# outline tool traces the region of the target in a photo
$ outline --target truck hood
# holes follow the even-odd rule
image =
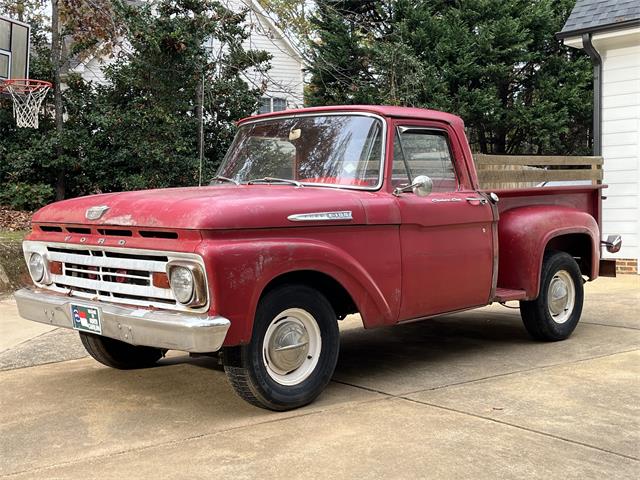
[[[364,208],[359,197],[373,195],[369,192],[330,188],[271,184],[267,185],[228,185],[150,190],[95,195],[57,202],[42,208],[33,217],[33,223],[112,225],[138,227],[188,229],[234,229],[280,227],[318,224],[367,224]],[[290,215],[307,213],[346,211],[352,212],[352,219],[341,219],[320,222],[316,221],[295,222],[288,219]],[[89,220],[86,215],[89,208],[99,206],[109,207],[98,220]]]

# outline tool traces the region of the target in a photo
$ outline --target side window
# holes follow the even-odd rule
[[[395,133],[394,145],[393,174],[393,186],[410,183],[417,175],[428,175],[433,181],[433,192],[448,192],[457,190],[458,184],[446,133],[430,130],[409,129]]]

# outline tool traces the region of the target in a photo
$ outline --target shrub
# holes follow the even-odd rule
[[[0,191],[0,204],[9,206],[18,210],[35,210],[45,205],[53,200],[54,196],[54,190],[50,185],[39,183],[32,184],[26,183],[9,183],[1,186]]]

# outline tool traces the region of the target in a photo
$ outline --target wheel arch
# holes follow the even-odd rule
[[[346,288],[339,282],[331,276],[316,270],[294,270],[279,275],[273,278],[263,289],[260,295],[260,300],[271,291],[283,285],[290,284],[305,285],[323,294],[332,306],[339,320],[343,319],[347,315],[353,313],[358,313],[358,308],[352,296]]]
[[[595,262],[593,257],[598,255],[597,250],[597,245],[589,233],[584,231],[577,233],[560,233],[550,238],[545,245],[545,251],[555,250],[565,252],[571,255],[577,262],[582,275],[588,277],[592,281],[597,275],[597,269],[594,271]]]
[[[270,289],[285,283],[300,282],[318,289],[328,298],[339,316],[356,311],[360,313],[365,327],[371,327],[393,323],[397,320],[397,313],[366,269],[353,257],[346,252],[330,244],[316,240],[292,238],[286,244],[280,239],[262,239],[258,241],[239,241],[202,245],[199,250],[205,260],[208,272],[212,272],[210,286],[213,299],[212,312],[230,318],[231,324],[224,345],[229,346],[245,344],[250,341],[256,309],[259,301]]]

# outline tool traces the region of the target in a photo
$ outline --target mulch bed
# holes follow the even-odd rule
[[[30,230],[31,226],[31,220],[32,212],[19,211],[0,206],[0,231],[4,230],[7,231],[19,231]]]

